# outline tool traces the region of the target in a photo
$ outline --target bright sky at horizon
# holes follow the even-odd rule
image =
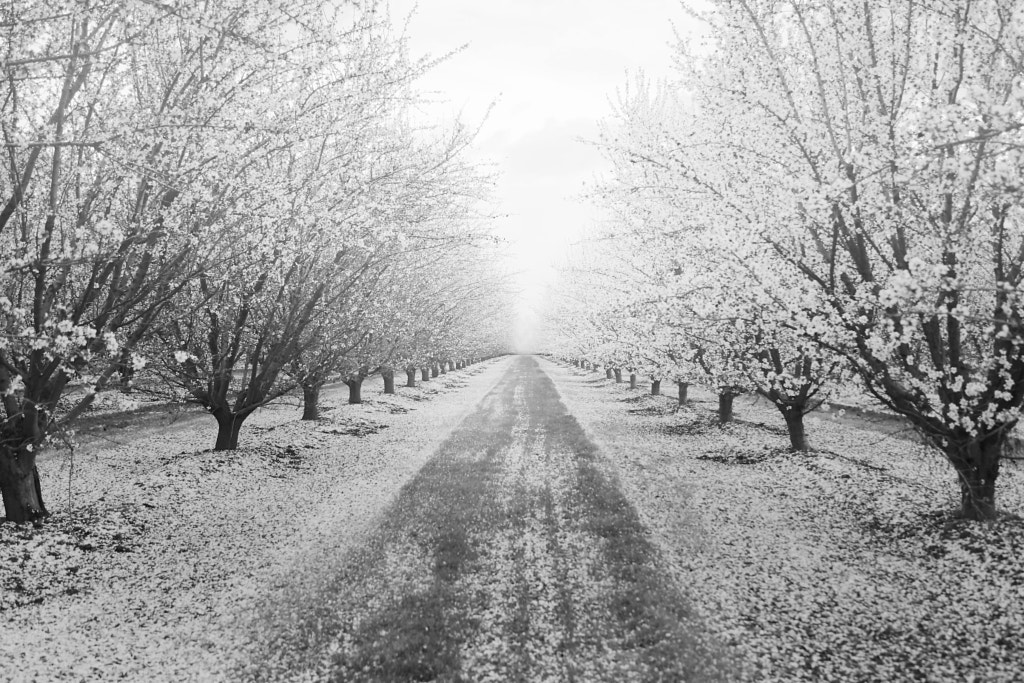
[[[600,152],[584,141],[597,139],[598,122],[609,114],[616,94],[639,69],[653,80],[670,74],[675,29],[684,35],[693,29],[694,20],[684,13],[677,0],[634,0],[628,4],[615,0],[419,0],[390,0],[392,20],[399,31],[408,17],[407,32],[413,57],[441,56],[466,45],[464,49],[430,71],[419,84],[422,90],[436,93],[440,114],[459,114],[471,125],[487,116],[476,146],[480,158],[495,163],[499,178],[496,193],[499,234],[509,241],[510,266],[522,291],[518,307],[517,344],[522,351],[533,349],[546,291],[569,247],[598,216],[579,197],[604,166]]]

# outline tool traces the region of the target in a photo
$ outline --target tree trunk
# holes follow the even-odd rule
[[[302,385],[303,395],[303,409],[302,420],[317,420],[319,417],[319,405],[318,407],[320,389],[320,385]]]
[[[350,379],[345,382],[349,389],[349,393],[348,404],[361,404],[361,392],[362,378],[358,379]]]
[[[214,447],[214,451],[235,450],[238,446],[238,440],[241,427],[248,414],[239,414],[233,413],[229,410],[225,409],[224,410],[215,412],[214,415],[218,423],[218,430],[217,439]]]
[[[48,515],[42,498],[41,489],[34,453],[9,447],[0,447],[0,490],[7,520],[18,523],[32,521]]]
[[[411,388],[416,388],[416,372],[417,372],[415,367],[410,367],[406,369],[407,378],[407,382],[406,387]]]
[[[438,377],[438,376],[440,372],[439,368],[436,364],[431,367],[431,377],[434,378]]]
[[[631,373],[630,376],[630,389],[634,391],[637,387],[637,376],[635,373]]]
[[[606,379],[613,379],[613,370],[610,368],[606,368]]]
[[[804,422],[804,413],[802,407],[791,406],[783,407],[779,407],[785,420],[791,444],[791,450],[798,452],[805,452],[810,450],[806,438]]]
[[[384,384],[384,394],[395,394],[394,372],[393,369],[387,369],[381,371]]]
[[[447,362],[442,362],[440,365],[440,374],[446,374],[448,370],[447,369]]]
[[[1003,453],[1005,438],[1005,429],[979,438],[967,438],[950,443],[946,450],[946,454],[956,471],[960,482],[961,496],[961,513],[964,518],[972,520],[990,520],[996,518],[995,493],[995,485],[999,472],[1000,459]]]
[[[134,366],[131,361],[131,353],[128,347],[124,347],[120,355],[118,370],[119,377],[121,386],[121,390],[125,393],[130,393],[132,390],[132,383],[135,373]]]
[[[622,370],[617,368],[613,370],[614,374],[615,380],[618,384],[622,382]]]
[[[660,389],[661,381],[657,379],[652,379],[651,388],[651,395],[656,396],[660,395]]]
[[[688,388],[689,384],[685,382],[681,381],[677,382],[678,390],[678,401],[680,405],[684,405],[686,403],[687,399]]]
[[[723,424],[732,421],[733,417],[733,401],[737,394],[730,392],[727,392],[719,394],[719,402],[718,412],[719,422]]]
[[[423,367],[420,369],[421,375],[421,381],[429,381],[430,377],[430,371],[428,367]]]

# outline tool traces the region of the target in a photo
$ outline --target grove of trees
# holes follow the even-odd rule
[[[808,449],[802,417],[820,403],[835,383],[853,378],[878,402],[907,419],[955,470],[963,515],[976,520],[996,517],[996,480],[1011,430],[1020,420],[1024,382],[1024,4],[1013,0],[712,0],[706,14],[707,42],[678,46],[674,81],[655,85],[639,81],[624,91],[598,142],[613,169],[594,194],[609,216],[597,239],[578,254],[564,276],[564,293],[554,311],[554,350],[568,358],[679,382],[681,399],[689,382],[707,383],[720,395],[720,415],[728,420],[734,395],[754,390],[777,405],[789,429],[793,449]]]
[[[334,378],[356,384],[376,370],[391,382],[397,368],[414,384],[416,370],[464,362],[506,350],[508,287],[495,265],[498,247],[482,208],[491,180],[467,155],[475,131],[459,123],[424,122],[414,84],[429,62],[410,60],[379,3],[329,0],[220,0],[210,3],[121,0],[29,0],[0,7],[0,121],[4,150],[0,184],[0,395],[0,484],[7,520],[24,522],[46,514],[35,456],[54,436],[65,434],[101,390],[120,382],[202,405],[218,423],[215,449],[234,449],[244,420],[260,407],[292,391],[303,392],[306,418],[316,418],[320,387]]]

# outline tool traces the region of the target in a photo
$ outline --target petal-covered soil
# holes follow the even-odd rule
[[[578,369],[520,356],[479,364],[386,397],[368,380],[365,405],[347,406],[344,386],[327,392],[323,420],[301,423],[295,404],[267,408],[243,428],[242,449],[228,453],[210,452],[214,422],[206,415],[155,407],[93,419],[74,454],[55,450],[40,461],[52,517],[40,526],[0,524],[0,610],[7,625],[0,647],[3,676],[15,680],[226,680],[507,681],[848,680],[1014,681],[1024,669],[1024,526],[1012,516],[991,525],[956,521],[952,471],[895,420],[821,414],[808,419],[812,454],[790,454],[778,414],[764,402],[737,400],[737,422],[723,427],[714,422],[714,396],[693,387],[687,407]],[[1024,480],[1018,463],[1008,460],[999,479],[999,505],[1008,512],[1024,511]]]
[[[67,450],[47,454],[39,465],[52,516],[40,526],[0,524],[0,611],[6,627],[0,642],[1,679],[10,680],[230,680],[239,664],[249,661],[259,643],[251,637],[266,604],[284,606],[295,592],[312,591],[325,579],[320,567],[355,544],[375,525],[383,509],[502,375],[509,361],[498,359],[438,377],[414,389],[399,387],[397,395],[383,395],[377,377],[366,380],[362,405],[348,405],[344,384],[325,392],[323,420],[302,423],[298,405],[285,403],[259,411],[243,427],[239,451],[212,452],[216,423],[207,414],[179,411],[112,417],[109,428],[85,431],[73,458]]]
[[[695,605],[730,647],[744,680],[811,681],[1018,681],[1024,666],[1024,523],[1012,516],[990,525],[954,519],[958,490],[953,472],[936,452],[921,445],[912,432],[893,419],[837,417],[829,414],[808,415],[807,430],[814,453],[788,453],[785,426],[777,410],[762,400],[736,400],[736,422],[722,427],[715,422],[715,395],[691,386],[691,404],[680,409],[674,396],[650,396],[646,383],[632,391],[595,373],[542,361],[570,410],[617,467],[620,480],[681,585],[690,586]],[[1006,461],[998,482],[999,507],[1010,513],[1024,513],[1024,473],[1017,461]]]

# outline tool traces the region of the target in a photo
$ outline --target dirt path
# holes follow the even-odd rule
[[[389,681],[632,681],[729,679],[729,672],[686,597],[662,569],[662,560],[598,452],[560,400],[554,385],[532,357],[519,357],[474,413],[464,420],[400,494],[376,530],[317,593],[294,597],[287,613],[301,615],[299,628],[274,628],[281,615],[269,605],[264,616],[265,634],[275,634],[241,676],[267,680],[306,679]]]

